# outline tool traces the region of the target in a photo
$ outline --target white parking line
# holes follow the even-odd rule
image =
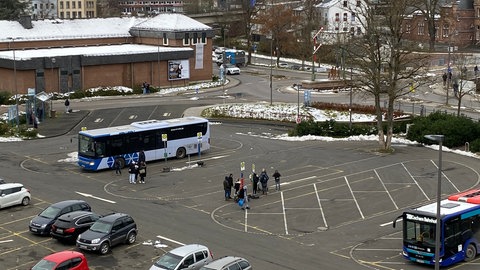
[[[322,204],[321,206],[321,201],[318,194],[318,190],[316,184],[312,185],[314,186],[315,192],[317,199],[320,211],[321,212],[322,218],[323,219],[325,228],[329,228],[328,227],[325,215],[323,209]]]
[[[344,178],[347,185],[349,189],[353,199],[362,218],[363,219],[365,219],[363,212],[362,212],[357,200],[356,199],[353,191],[348,181],[346,175]]]
[[[376,169],[373,170],[379,180],[386,192],[392,202],[397,210],[399,209],[393,198],[386,187],[383,181],[378,173]]]
[[[75,191],[77,192],[74,192],[82,196],[87,197],[93,198],[96,199],[107,202],[114,204],[117,202],[106,199],[95,196],[94,196],[91,194],[83,193]]]
[[[156,237],[170,242],[175,243],[179,245],[184,246],[185,244],[169,238],[159,235],[156,236]]]
[[[423,189],[421,187],[414,177],[413,176],[406,167],[403,162],[401,164],[405,170],[411,178],[415,183],[417,186],[427,199],[427,200],[431,200],[430,199]]]
[[[286,216],[285,207],[285,203],[283,193],[283,192],[282,190],[280,194],[281,195],[282,209],[284,222],[285,232],[287,236],[288,234],[288,229]]]

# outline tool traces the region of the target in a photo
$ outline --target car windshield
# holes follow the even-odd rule
[[[166,269],[171,270],[175,269],[177,265],[181,262],[182,258],[181,256],[175,255],[171,253],[167,253],[159,259],[154,265],[158,267]]]
[[[54,219],[58,214],[61,210],[60,208],[52,207],[54,206],[50,206],[47,208],[39,214],[39,216],[51,219]]]
[[[108,233],[111,231],[112,225],[111,223],[107,223],[100,221],[98,221],[94,223],[90,228],[91,231],[102,233]]]
[[[55,269],[56,263],[43,259],[37,263],[37,264],[30,269],[34,270],[51,270]]]

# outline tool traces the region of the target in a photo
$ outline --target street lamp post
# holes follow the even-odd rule
[[[439,153],[438,176],[437,184],[436,213],[436,220],[435,243],[435,270],[440,270],[439,254],[440,256],[440,228],[441,224],[440,220],[441,216],[440,212],[441,194],[441,185],[442,163],[442,146],[444,139],[444,135],[425,135],[424,137],[428,139],[439,143]]]
[[[20,39],[16,37],[8,37],[6,38],[12,41],[13,60],[14,77],[14,81],[15,99],[15,104],[16,110],[15,108],[16,119],[16,123],[18,127],[19,125],[19,114],[18,109],[19,111],[18,97],[17,78],[16,62],[15,47],[15,40]]]
[[[296,118],[297,125],[300,121],[300,93],[299,95],[300,91],[300,84],[294,84],[293,87],[296,88],[297,92],[297,120]]]
[[[270,52],[271,56],[270,57],[270,92],[270,105],[273,105],[273,81],[272,83],[273,75],[273,33],[271,37],[270,48],[271,49]]]

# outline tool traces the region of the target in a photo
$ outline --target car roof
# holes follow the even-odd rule
[[[85,256],[81,253],[76,251],[68,250],[64,250],[66,251],[62,251],[51,254],[44,257],[43,259],[55,262],[56,263],[58,263],[64,261],[65,259],[79,257],[83,257]]]
[[[72,220],[77,219],[83,216],[88,215],[97,215],[93,212],[85,211],[76,211],[68,213],[67,213],[60,216],[59,219],[67,220],[66,219]]]
[[[209,250],[207,247],[199,244],[188,244],[174,249],[169,252],[171,253],[183,257],[193,252],[199,251],[202,250]]]
[[[101,217],[99,220],[100,221],[113,222],[122,217],[129,216],[128,214],[122,213],[112,213]]]
[[[3,184],[0,184],[0,189],[3,189],[1,190],[9,188],[18,187],[20,186],[23,187],[23,184],[17,183],[7,183]]]
[[[83,203],[88,204],[85,201],[81,200],[64,200],[66,201],[61,201],[50,205],[58,208],[62,208],[67,206],[76,204]]]
[[[206,267],[209,268],[218,267],[222,267],[233,262],[244,260],[246,261],[247,260],[241,257],[230,256],[226,256],[221,258],[220,258],[209,263]]]

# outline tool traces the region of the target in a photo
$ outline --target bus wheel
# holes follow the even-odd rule
[[[119,165],[120,169],[121,169],[125,167],[125,160],[122,158],[118,158],[116,159],[115,160],[115,164],[118,160],[120,167]]]
[[[465,252],[465,257],[464,261],[467,262],[468,262],[474,259],[477,253],[477,250],[474,244],[469,244]]]
[[[180,148],[178,148],[176,152],[176,156],[178,159],[182,159],[186,157],[186,149],[182,147]]]

